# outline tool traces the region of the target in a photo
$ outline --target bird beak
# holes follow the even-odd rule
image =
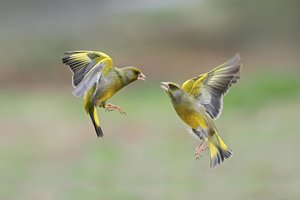
[[[166,82],[161,82],[161,83],[160,87],[167,92],[170,88],[168,83]]]
[[[141,73],[138,77],[138,80],[142,80],[145,81],[146,77],[145,75]]]

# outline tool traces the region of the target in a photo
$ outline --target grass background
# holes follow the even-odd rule
[[[207,153],[198,161],[194,161],[194,149],[197,143],[187,132],[186,127],[176,115],[167,97],[157,84],[135,83],[112,98],[111,102],[122,105],[128,114],[123,116],[116,112],[107,113],[102,110],[99,111],[103,126],[105,137],[100,139],[96,138],[93,128],[81,105],[81,100],[73,97],[70,93],[61,91],[27,92],[5,91],[1,94],[0,159],[1,199],[169,199],[219,198],[228,199],[295,199],[299,196],[298,186],[299,176],[298,169],[300,164],[297,158],[299,136],[297,131],[300,127],[298,123],[300,92],[296,86],[300,83],[297,77],[287,77],[293,84],[280,84],[277,79],[287,82],[282,76],[274,74],[268,78],[252,75],[241,80],[238,85],[234,85],[224,100],[225,104],[222,116],[218,119],[217,123],[222,136],[234,151],[234,156],[216,169],[209,169],[209,158]],[[270,93],[265,91],[277,91]]]

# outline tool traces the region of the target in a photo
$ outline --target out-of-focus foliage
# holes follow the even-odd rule
[[[241,52],[247,70],[256,68],[295,69],[298,65],[299,39],[300,27],[299,22],[298,1],[239,1],[235,0],[225,1],[216,0],[210,1],[155,1],[151,3],[144,1],[127,0],[122,3],[118,1],[82,1],[75,2],[70,0],[58,1],[12,1],[2,2],[0,10],[1,28],[0,36],[1,40],[0,56],[1,62],[1,85],[12,84],[7,81],[14,78],[21,82],[30,82],[28,78],[37,82],[44,81],[52,82],[53,77],[60,83],[65,81],[68,77],[67,73],[62,74],[58,59],[64,51],[75,49],[89,49],[106,51],[115,59],[115,64],[119,66],[130,64],[144,67],[156,76],[176,75],[179,71],[187,75],[195,71],[195,67],[204,67],[203,71],[225,60],[236,52]],[[47,72],[47,77],[41,76]],[[173,67],[177,70],[168,70]]]

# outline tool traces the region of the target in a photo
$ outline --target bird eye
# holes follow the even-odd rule
[[[169,86],[171,90],[172,88],[172,90],[177,88],[175,85],[171,84]]]

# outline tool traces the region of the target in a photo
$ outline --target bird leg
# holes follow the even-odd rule
[[[126,114],[126,112],[120,107],[116,105],[114,105],[110,103],[109,103],[105,105],[105,111],[109,111],[108,112],[115,110],[120,112],[120,114]]]
[[[201,143],[196,147],[195,152],[195,157],[197,161],[201,156],[203,152],[207,149],[206,142],[207,141],[205,141]]]

